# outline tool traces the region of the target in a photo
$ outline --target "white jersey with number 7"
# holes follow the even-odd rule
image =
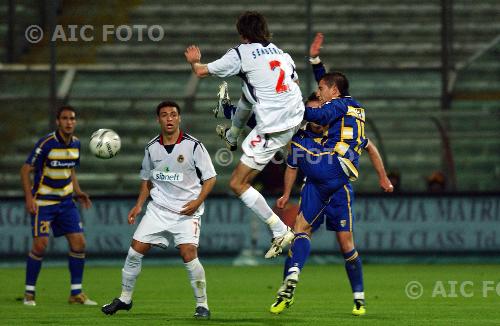
[[[272,133],[287,130],[299,124],[303,120],[304,108],[300,89],[295,82],[298,78],[292,58],[272,43],[265,46],[260,43],[243,44],[231,49],[221,58],[208,64],[209,73],[218,77],[239,76],[242,80],[243,93],[248,101],[253,104],[253,111],[256,117],[257,124],[256,128],[259,133]]]

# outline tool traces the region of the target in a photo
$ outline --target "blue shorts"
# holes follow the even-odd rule
[[[352,232],[353,228],[354,217],[352,208],[354,203],[354,192],[350,183],[348,183],[334,194],[331,198],[329,205],[325,209],[324,214],[324,218],[326,222],[326,230],[339,232],[341,231]],[[321,219],[317,227],[313,226],[313,230],[317,229],[323,222]]]
[[[31,215],[32,233],[33,237],[48,237],[50,234],[51,227],[55,238],[70,233],[79,233],[83,232],[83,228],[80,219],[79,211],[73,201],[69,199],[58,204],[45,206],[39,206],[35,215]]]
[[[312,227],[313,232],[324,222],[327,211],[329,216],[337,217],[343,215],[339,213],[343,210],[337,206],[346,207],[348,202],[345,187],[350,189],[350,184],[346,180],[336,180],[331,183],[321,185],[306,181],[301,191],[300,209],[305,219]],[[333,220],[327,219],[327,226],[328,230],[334,230],[335,221]],[[333,199],[337,200],[337,203],[332,203]],[[352,194],[352,189],[347,193]],[[350,225],[346,227],[349,230]],[[346,220],[346,224],[350,222]]]

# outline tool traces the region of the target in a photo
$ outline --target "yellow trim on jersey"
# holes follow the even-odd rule
[[[35,151],[35,154],[32,159],[30,163],[31,166],[34,166],[32,165],[37,157],[41,152],[42,148],[43,147],[45,143],[52,139],[54,139],[56,138],[54,134],[45,139],[45,140],[39,145]],[[38,152],[38,150],[39,148],[40,152]]]
[[[57,137],[54,134],[50,136],[41,143],[41,144],[37,147],[41,149],[47,141],[52,140],[50,139],[54,139]]]
[[[59,169],[55,169],[47,167],[43,167],[43,174],[51,179],[66,179],[70,177],[71,177],[71,173],[72,169],[70,168]]]
[[[341,134],[342,139],[353,139],[353,135],[354,135],[352,127],[344,126],[344,128],[342,130],[342,136]],[[359,124],[358,125],[359,127]]]
[[[348,106],[348,110],[346,114],[348,116],[352,116],[364,122],[365,122],[365,111],[363,108],[359,108],[351,106]]]
[[[58,204],[60,203],[60,201],[46,200],[40,199],[36,199],[36,202],[38,206],[46,206]]]
[[[38,194],[43,195],[51,195],[66,196],[72,193],[73,191],[73,182],[70,182],[69,184],[62,188],[53,188],[43,184],[41,184],[37,192]]]
[[[361,154],[361,148],[358,146],[361,144],[361,140],[360,140],[362,132],[361,125],[361,124],[360,120],[356,120],[357,128],[358,132],[357,139],[356,138],[357,143],[354,149],[358,154]]]
[[[316,156],[329,155],[336,154],[333,152],[323,152],[315,153],[311,151],[303,146],[293,141],[291,141],[291,145],[292,144],[296,146],[305,151],[311,155]]]
[[[323,137],[319,137],[317,138],[313,138],[313,141],[321,145],[323,145],[322,143]]]
[[[346,185],[344,185],[344,188],[346,192],[347,198],[347,202],[349,213],[349,231],[352,232],[352,214],[350,202],[350,196],[349,191]]]
[[[358,171],[351,161],[349,159],[341,157],[339,157],[340,162],[348,171],[347,170],[350,182],[351,181],[355,181],[358,179],[358,175],[359,175]]]
[[[335,145],[334,151],[340,155],[343,156],[345,155],[349,148],[349,144],[348,144],[344,142],[337,142]]]
[[[73,148],[59,149],[55,148],[50,151],[48,155],[48,159],[55,160],[76,159],[80,158],[79,157],[79,149],[77,148]]]
[[[343,142],[344,128],[344,117],[342,117],[341,124],[340,142]]]

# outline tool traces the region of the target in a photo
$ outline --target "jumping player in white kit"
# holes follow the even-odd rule
[[[173,242],[184,262],[196,300],[195,318],[210,318],[210,313],[207,302],[205,272],[197,256],[201,224],[201,217],[204,211],[204,201],[216,183],[216,173],[209,154],[201,142],[180,130],[180,108],[175,102],[165,101],[158,105],[156,111],[158,121],[161,127],[161,134],[151,140],[146,147],[140,175],[142,180],[139,194],[136,205],[130,210],[128,217],[129,224],[134,224],[147,198],[151,195],[152,201],[148,204],[146,212],[136,230],[122,272],[122,294],[110,303],[102,307],[102,312],[110,316],[120,310],[130,310],[132,306],[132,294],[136,280],[141,270],[142,259],[152,246],[165,247],[169,245],[168,237],[173,238]]]
[[[252,110],[255,113],[257,124],[242,143],[243,154],[231,177],[230,186],[234,193],[263,221],[268,224],[273,234],[272,246],[264,257],[271,258],[281,253],[283,248],[292,241],[294,234],[271,209],[261,194],[251,186],[252,181],[280,149],[285,146],[299,128],[304,115],[304,107],[300,90],[296,83],[298,79],[294,63],[290,56],[271,42],[266,19],[258,12],[244,12],[238,19],[236,27],[243,43],[231,49],[221,58],[208,64],[201,64],[201,53],[198,47],[193,45],[187,48],[185,54],[187,61],[191,64],[193,72],[199,77],[214,75],[219,77],[238,76],[242,79],[243,98],[238,105],[240,109],[247,109],[244,117],[233,118],[233,127],[218,132],[231,146],[231,150],[236,150],[236,140]]]

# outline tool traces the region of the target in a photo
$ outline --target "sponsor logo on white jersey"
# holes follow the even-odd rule
[[[155,170],[151,172],[152,174],[152,178],[157,181],[168,182],[182,182],[183,180],[183,173],[175,172],[167,172],[156,170]]]

